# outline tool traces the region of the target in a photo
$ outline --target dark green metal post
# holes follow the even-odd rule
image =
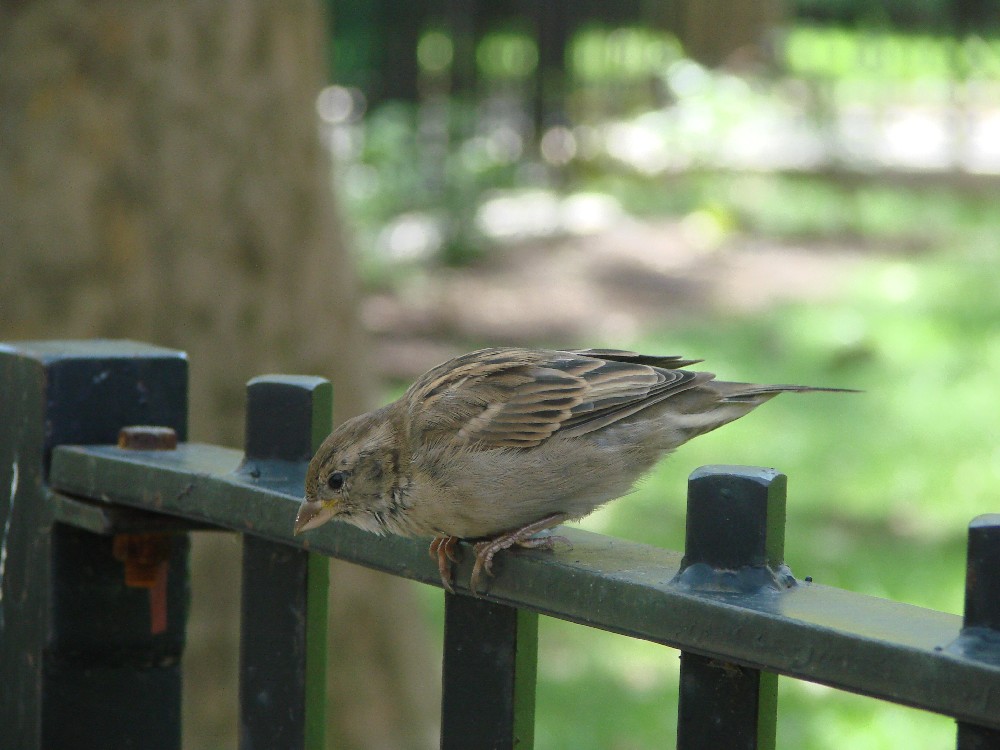
[[[245,750],[321,749],[324,745],[325,655],[327,607],[328,560],[322,556],[245,533],[243,540],[243,576],[240,653],[240,749]],[[332,385],[324,379],[292,376],[269,376],[252,379],[248,384],[244,463],[239,472],[264,486],[273,481],[286,481],[290,475],[304,476],[305,464],[331,428]],[[247,528],[253,529],[254,519],[248,513]]]
[[[184,643],[188,596],[186,535],[177,534],[158,548],[165,564],[155,601],[151,589],[126,586],[124,562],[128,548],[117,556],[115,538],[55,524],[45,476],[54,445],[115,443],[123,425],[150,424],[172,428],[183,440],[186,424],[187,363],[183,353],[129,342],[94,341],[90,342],[29,342],[0,346],[0,674],[5,682],[0,694],[0,724],[4,738],[23,748],[105,747],[175,750],[180,747],[180,658]]]
[[[685,556],[674,583],[694,591],[731,592],[734,597],[749,595],[775,595],[794,581],[783,565],[786,476],[773,470],[748,467],[711,466],[698,469],[689,478]],[[777,675],[684,651],[681,662],[677,749],[686,750],[709,748],[716,750],[768,750],[774,747],[777,705]]]
[[[489,748],[493,750],[531,750],[534,740],[534,715],[537,654],[537,614],[483,599],[445,593],[445,617],[441,738],[440,747],[444,750],[465,750],[469,748]]]
[[[976,518],[969,524],[968,537],[966,587],[964,626],[959,641],[965,656],[1000,663],[1000,514],[986,514]],[[1000,750],[1000,730],[980,726],[960,721],[958,725],[957,750]]]

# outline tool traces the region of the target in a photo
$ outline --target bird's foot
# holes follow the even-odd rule
[[[553,549],[557,541],[572,546],[567,538],[559,535],[534,536],[539,533],[558,525],[567,519],[567,514],[557,513],[495,538],[481,541],[473,545],[476,558],[471,577],[470,586],[474,595],[478,595],[478,585],[481,574],[485,571],[487,575],[492,576],[492,560],[496,553],[516,545],[533,549]]]
[[[431,559],[436,561],[443,585],[446,591],[453,594],[454,590],[452,584],[452,564],[458,563],[461,558],[461,550],[458,545],[460,541],[459,537],[443,535],[438,535],[430,542],[429,553]]]

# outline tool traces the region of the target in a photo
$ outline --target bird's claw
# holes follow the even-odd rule
[[[516,545],[532,549],[553,549],[557,543],[563,543],[572,548],[570,541],[564,536],[551,534],[539,537],[534,535],[551,528],[566,520],[566,514],[554,514],[510,532],[491,539],[485,539],[474,544],[475,561],[470,580],[470,588],[473,594],[479,596],[479,580],[484,572],[493,578],[493,559],[496,553]],[[452,565],[458,563],[461,557],[460,537],[441,534],[437,536],[431,541],[428,552],[432,560],[436,561],[443,586],[447,592],[454,594],[452,579]]]
[[[496,546],[497,540],[479,542],[474,545],[474,550],[476,557],[471,576],[470,587],[473,594],[478,596],[478,585],[481,574],[484,570],[488,576],[493,577],[492,562],[493,558],[497,551],[508,548],[503,546]]]
[[[451,565],[459,562],[461,558],[461,550],[459,546],[460,538],[453,536],[440,535],[433,539],[429,547],[429,556],[436,561],[443,586],[447,592],[455,594],[452,582],[452,576]]]
[[[559,535],[534,536],[536,534],[551,528],[566,520],[566,514],[554,514],[499,537],[478,542],[473,547],[476,557],[470,582],[470,587],[474,595],[478,595],[478,584],[483,571],[490,577],[494,575],[492,570],[493,558],[497,552],[508,549],[515,545],[532,549],[553,549],[558,541],[573,547],[567,537]]]

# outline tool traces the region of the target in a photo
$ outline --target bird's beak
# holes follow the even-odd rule
[[[319,501],[304,500],[300,506],[297,515],[294,526],[294,534],[299,534],[305,531],[319,527],[328,521],[336,515],[336,506],[332,505],[325,505]]]

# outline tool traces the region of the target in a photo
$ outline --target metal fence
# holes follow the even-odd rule
[[[240,683],[240,748],[321,748],[327,555],[433,585],[441,582],[423,541],[376,537],[342,524],[331,524],[303,539],[291,535],[307,460],[330,426],[331,385],[320,378],[276,376],[253,379],[248,386],[245,451],[185,443],[187,365],[184,353],[130,342],[26,342],[0,347],[0,695],[0,748],[179,748],[181,665],[188,601],[188,533],[218,528],[244,534]],[[538,613],[681,649],[678,748],[771,748],[775,740],[778,673],[951,716],[957,720],[959,749],[1000,748],[1000,515],[980,516],[970,524],[965,618],[796,580],[783,561],[785,477],[770,469],[708,466],[693,473],[689,486],[686,550],[681,554],[569,529],[572,552],[504,554],[485,597],[473,597],[466,587],[472,555],[458,569],[456,595],[446,594],[441,735],[442,748],[531,748],[533,739]]]

